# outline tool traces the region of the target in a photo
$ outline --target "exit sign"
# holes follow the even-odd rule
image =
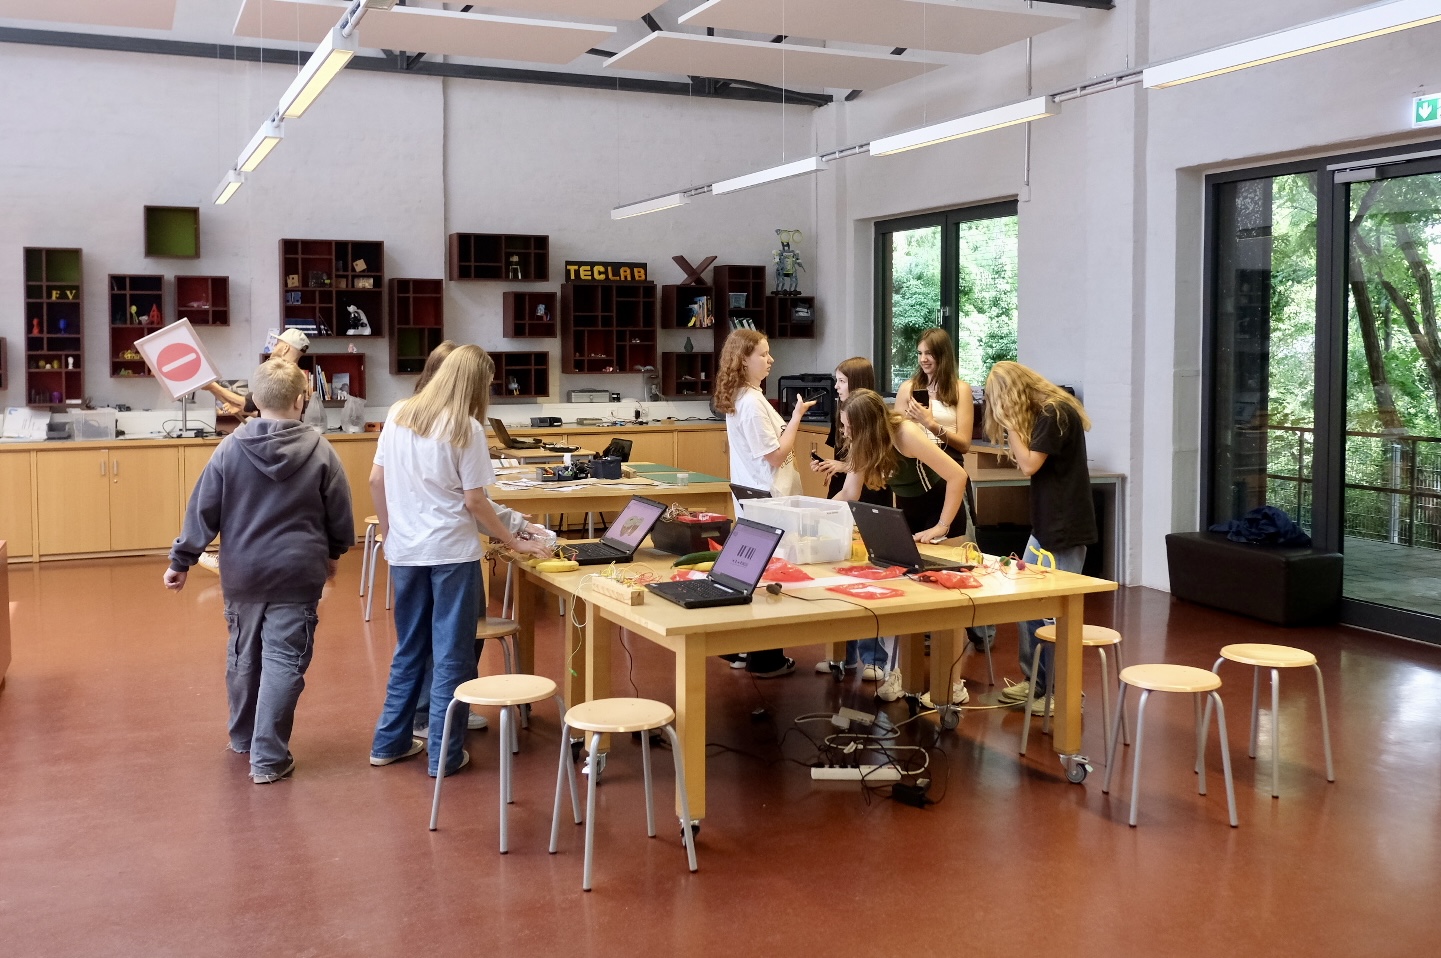
[[[1434,94],[1426,96],[1416,97],[1413,102],[1413,109],[1412,124],[1413,128],[1441,125],[1441,94]]]

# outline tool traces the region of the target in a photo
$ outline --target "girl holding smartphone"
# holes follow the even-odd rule
[[[956,350],[949,334],[942,328],[931,328],[923,334],[917,346],[918,367],[915,376],[898,387],[895,411],[926,430],[936,444],[958,463],[970,446],[974,423],[973,392],[969,384],[959,379],[956,364]],[[914,507],[926,514],[936,513],[944,497],[944,492],[933,490]],[[963,512],[956,516],[949,528],[951,537],[962,535],[965,530],[965,517]]]

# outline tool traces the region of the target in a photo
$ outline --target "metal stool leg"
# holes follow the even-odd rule
[[[500,853],[505,854],[508,850],[508,805],[511,801],[510,756],[506,747],[510,725],[509,708],[503,706],[500,710],[500,719],[501,731],[499,751],[500,771],[499,803]]]
[[[1272,750],[1272,798],[1279,798],[1279,669],[1272,668],[1271,675]]]
[[[671,743],[678,793],[680,797],[682,818],[682,834],[687,853],[689,870],[694,873],[698,868],[695,847],[695,840],[689,810],[688,793],[686,784],[682,750],[678,735],[672,725],[667,724],[663,728]]]
[[[1326,763],[1327,782],[1335,782],[1329,726],[1327,713],[1323,677],[1318,664],[1313,666],[1316,675],[1323,736],[1323,741]]]
[[[1209,723],[1203,724],[1202,697],[1206,698],[1209,705],[1209,696],[1196,692],[1193,696],[1193,706],[1195,717],[1196,752],[1195,767],[1199,778],[1198,792],[1201,796],[1206,794],[1206,784],[1204,760],[1204,749]]]
[[[1121,682],[1118,695],[1116,719],[1109,733],[1107,750],[1109,754],[1114,755],[1121,723],[1124,712],[1124,700],[1126,696],[1127,686]],[[1116,763],[1108,762],[1102,789],[1103,793],[1109,793],[1113,774]]]
[[[1120,673],[1125,669],[1121,644],[1118,644],[1114,647],[1116,660],[1116,668],[1118,679],[1118,687],[1122,685],[1119,680]],[[1121,723],[1122,739],[1125,745],[1130,746],[1130,739],[1128,731],[1126,718],[1122,709],[1121,714]]]
[[[449,740],[457,704],[464,704],[454,697],[447,707],[441,742],[441,754],[438,765],[429,829],[433,831],[437,829],[442,785],[446,774],[447,745]]]
[[[1024,707],[1023,732],[1021,742],[1020,755],[1026,755],[1031,722],[1034,697],[1028,694]],[[1035,679],[1038,669],[1042,643],[1038,641],[1033,646],[1030,693],[1035,691]]]
[[[1229,820],[1231,827],[1238,827],[1238,821],[1235,802],[1234,789],[1224,711],[1224,707],[1219,695],[1215,690],[1209,693],[1210,700],[1214,700],[1218,722],[1218,731],[1223,763],[1223,771],[1225,780],[1228,804]],[[1137,748],[1139,753],[1140,733],[1138,720]]]
[[[583,880],[583,891],[591,891],[593,858],[596,783],[599,776],[594,768],[588,778],[584,849]],[[598,753],[602,734],[596,732],[591,735],[589,752],[593,759]]]
[[[1131,806],[1129,820],[1129,826],[1136,827],[1138,819],[1138,807],[1143,736],[1144,712],[1151,690],[1142,690],[1138,705],[1137,732],[1135,738],[1133,761],[1133,776]]]
[[[654,838],[656,834],[654,819],[654,808],[652,774],[651,769],[650,730],[643,730],[641,734],[643,771],[646,800],[646,809],[647,831],[648,837]]]
[[[561,803],[562,785],[568,777],[576,824],[580,824],[581,820],[573,768],[571,763],[569,727],[564,721],[565,713],[563,707],[561,713],[562,719],[560,741],[560,754],[553,810],[553,815],[549,849],[549,853],[555,854],[558,848],[559,818]]]
[[[1252,758],[1256,758],[1258,741],[1259,691],[1260,667],[1253,667],[1253,689],[1248,754]]]
[[[562,748],[562,753],[565,764],[575,823],[580,824],[582,819],[575,774],[573,763],[569,761],[570,749],[569,731],[563,727],[561,736]],[[558,715],[563,718],[566,713],[566,704],[562,694],[557,693],[554,697],[558,710]]]
[[[1104,647],[1097,647],[1100,660],[1102,680],[1102,695],[1103,735],[1108,735],[1111,724],[1110,717],[1110,704],[1108,666],[1108,659]],[[1108,767],[1112,760],[1112,754],[1110,749],[1109,738],[1107,738],[1105,752],[1105,761]]]
[[[368,565],[371,559],[371,551],[375,536],[375,531],[377,527],[367,524],[364,540],[362,555],[362,568],[360,572],[360,582],[359,593],[360,597],[364,597],[366,590],[366,577]]]
[[[586,512],[586,517],[587,539],[594,539],[594,514],[590,512]]]
[[[372,616],[372,610],[374,587],[375,569],[377,564],[378,554],[372,557],[367,571],[368,577],[365,597],[366,601],[364,617],[364,621],[369,622]]]
[[[518,726],[522,724],[525,708],[524,706],[513,706],[515,713],[515,717],[512,721],[510,727],[509,741],[511,754],[518,754],[519,748]]]
[[[511,614],[512,590],[515,571],[514,563],[507,563],[507,568],[502,603],[501,618],[510,618]]]
[[[1213,709],[1209,695],[1206,700],[1200,735],[1204,738],[1208,736],[1211,716]],[[1219,657],[1215,662],[1211,670],[1214,674],[1219,674],[1220,665],[1227,660],[1223,657]],[[1195,770],[1197,774],[1201,774],[1201,759],[1199,754]]]

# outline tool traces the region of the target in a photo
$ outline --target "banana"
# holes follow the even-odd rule
[[[579,564],[576,560],[562,559],[548,559],[537,562],[535,566],[536,571],[547,573],[554,573],[574,571],[579,568]]]

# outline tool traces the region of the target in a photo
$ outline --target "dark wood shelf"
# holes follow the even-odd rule
[[[542,292],[506,291],[503,297],[504,335],[508,338],[553,338],[557,336],[558,328],[557,312],[559,296],[554,292]]]
[[[390,371],[394,374],[418,374],[422,372],[428,356],[444,339],[444,281],[439,279],[395,278],[388,283],[390,301],[391,341]]]
[[[718,326],[725,332],[735,327],[731,320],[740,318],[754,322],[756,328],[763,331],[764,303],[766,296],[766,268],[762,266],[746,265],[721,265],[714,268],[715,306]],[[745,297],[743,306],[731,306],[731,299],[737,295]]]
[[[199,229],[199,207],[171,207],[145,206],[144,211],[145,243],[145,257],[150,258],[198,258],[200,254]]]
[[[550,393],[549,368],[550,354],[544,351],[528,352],[514,351],[490,352],[495,365],[495,374],[491,387],[491,397],[511,399],[548,397]]]
[[[0,337],[0,392],[8,388],[8,351],[5,337]]]
[[[175,280],[176,318],[188,320],[195,326],[230,326],[229,280],[224,276],[176,275]]]
[[[816,331],[816,314],[815,297],[810,295],[768,295],[765,299],[765,332],[769,338],[782,339],[814,338]]]
[[[297,364],[310,378],[311,385],[319,391],[319,384],[314,376],[317,365],[333,388],[333,376],[338,373],[350,376],[348,394],[362,399],[366,396],[365,353],[321,353],[309,352],[299,357]],[[343,400],[321,398],[326,406],[343,406]],[[259,358],[262,363],[271,359],[270,355],[261,353]]]
[[[456,281],[463,280],[549,282],[549,239],[548,235],[478,233],[452,233],[449,237],[449,278]]]
[[[25,302],[24,322],[25,342],[24,354],[26,401],[29,405],[44,406],[83,401],[84,395],[83,366],[83,299],[82,254],[81,249],[25,248],[23,253]]]
[[[663,395],[669,398],[688,399],[708,398],[712,395],[716,360],[714,352],[708,350],[687,353],[683,352],[664,352],[661,356],[661,390]]]
[[[636,373],[642,366],[657,366],[657,289],[654,283],[580,283],[564,283],[561,288],[561,347],[565,371],[576,373]]]
[[[310,337],[346,336],[350,324],[349,307],[354,306],[365,314],[372,337],[384,335],[383,311],[385,302],[384,263],[384,243],[379,241],[281,239],[280,244],[281,328],[298,327]],[[364,269],[356,267],[356,262],[364,262]]]
[[[694,286],[666,285],[661,288],[660,313],[660,328],[697,330],[713,328],[716,320],[714,288],[707,286]]]
[[[160,275],[109,274],[108,279],[109,315],[109,354],[111,378],[150,378],[152,374],[134,346],[136,341],[165,326],[164,277]]]

